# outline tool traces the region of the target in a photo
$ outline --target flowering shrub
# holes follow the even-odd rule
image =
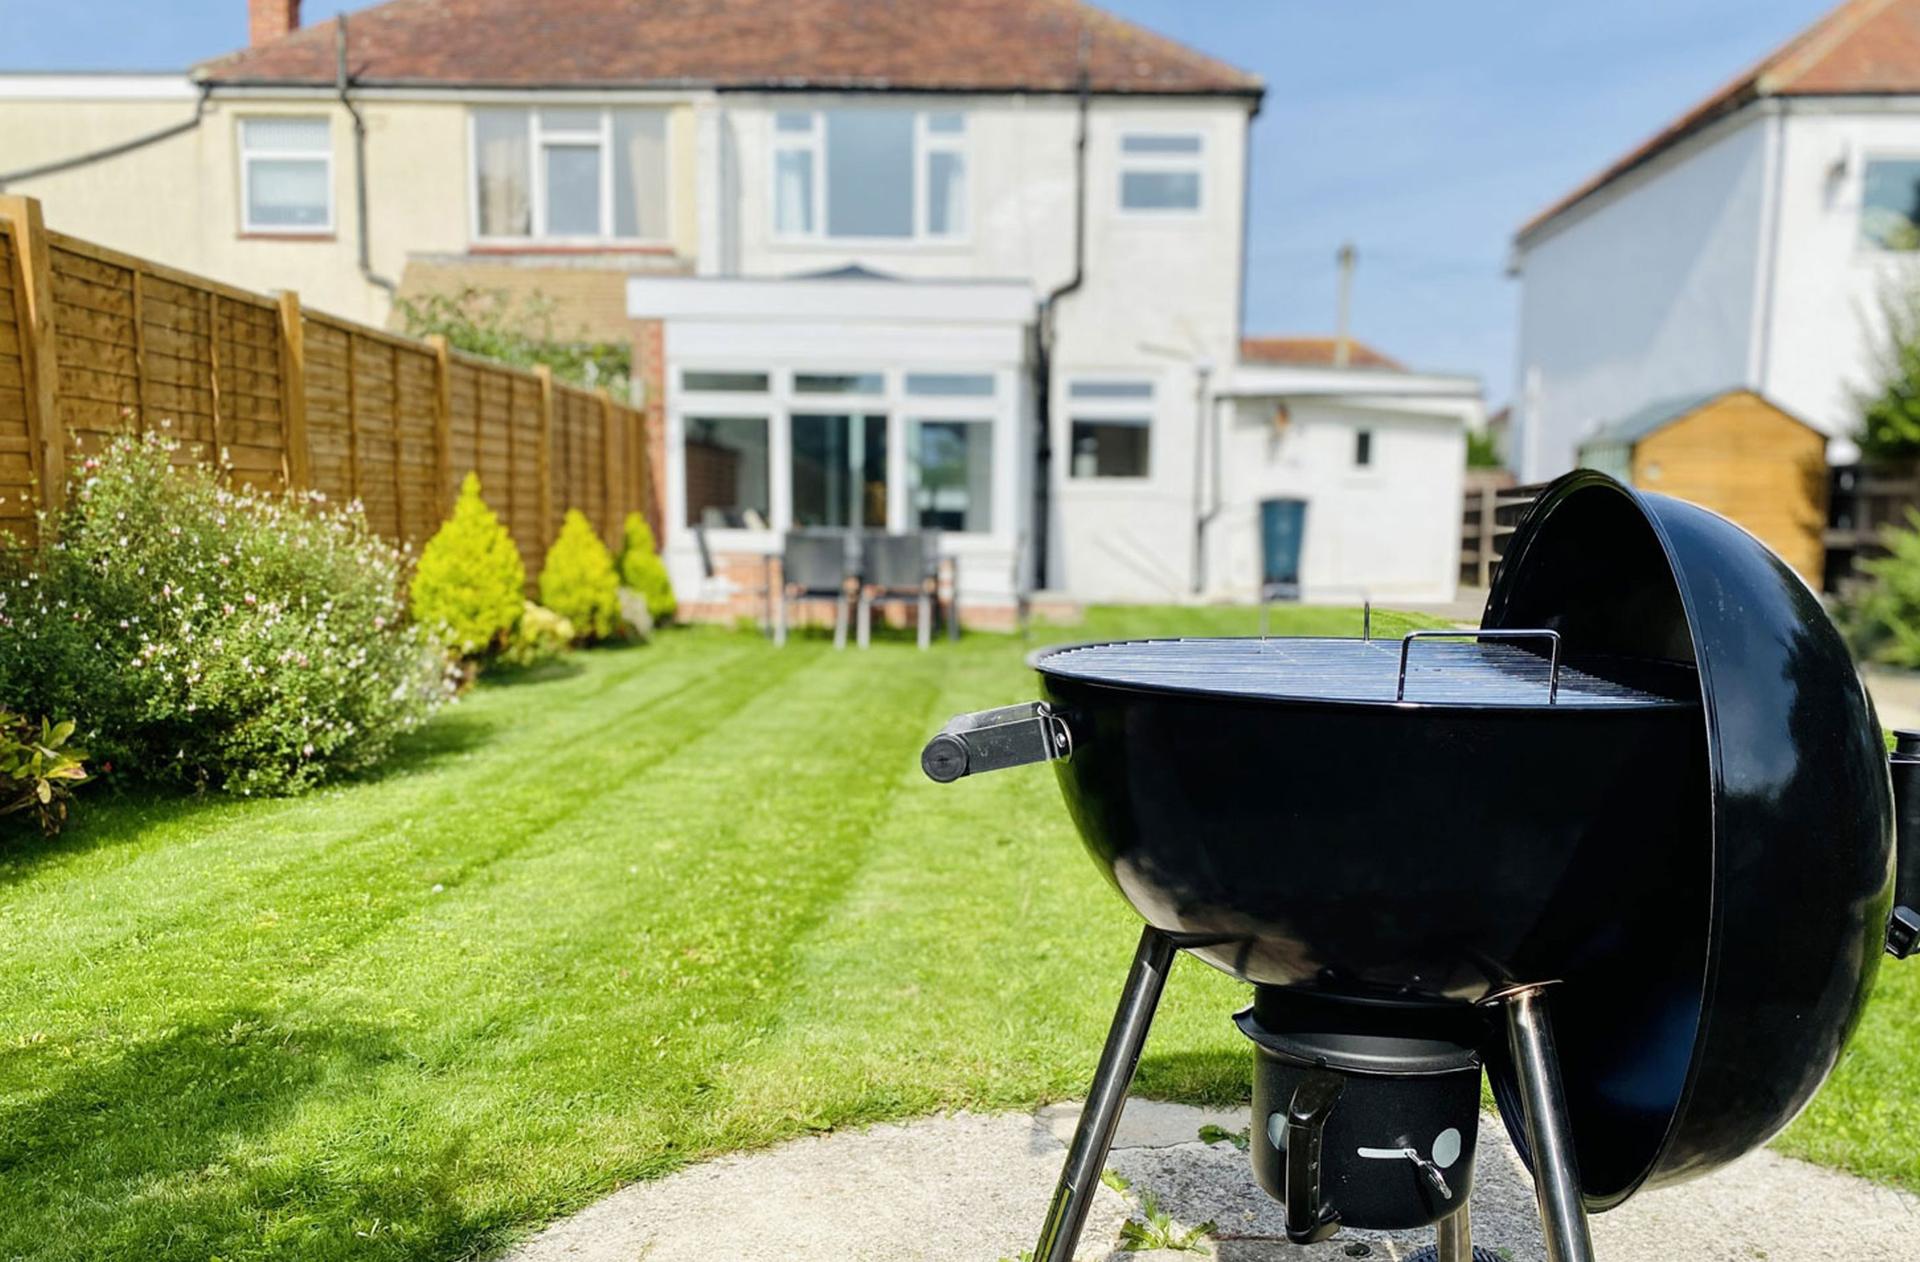
[[[595,641],[612,635],[618,622],[618,581],[609,552],[583,514],[575,508],[567,511],[559,537],[547,553],[540,579],[541,604],[571,621],[579,637]]]
[[[466,475],[452,515],[424,546],[411,586],[411,610],[416,620],[433,630],[450,651],[461,657],[477,657],[502,644],[520,617],[524,601],[525,573],[520,554],[509,533],[482,499],[477,474]]]
[[[641,513],[629,513],[624,520],[623,545],[618,565],[621,584],[643,594],[653,622],[658,625],[672,619],[677,607],[677,601],[665,566],[657,551],[650,525]]]
[[[329,775],[375,763],[399,733],[417,724],[450,695],[444,656],[424,630],[406,623],[400,594],[401,553],[372,534],[357,509],[328,511],[317,496],[301,498],[227,489],[204,468],[173,466],[174,441],[152,434],[115,440],[103,455],[78,465],[65,509],[46,522],[30,567],[0,590],[0,700],[27,712],[77,715],[90,750],[145,778],[245,793],[299,791]]]
[[[504,646],[498,653],[498,661],[510,666],[529,667],[566,655],[577,633],[573,623],[565,617],[531,601],[526,601],[522,612]]]
[[[44,718],[38,723],[0,708],[0,816],[25,811],[33,811],[45,835],[56,835],[65,821],[73,789],[88,779],[83,760],[87,754],[69,745],[75,726],[72,720],[50,725]]]

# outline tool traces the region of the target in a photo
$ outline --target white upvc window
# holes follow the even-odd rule
[[[667,110],[655,107],[565,107],[479,107],[471,113],[472,231],[477,242],[525,242],[659,244],[670,237],[669,174]]]
[[[324,236],[334,231],[333,162],[330,119],[323,116],[264,116],[239,119],[242,232]]]
[[[780,110],[773,116],[771,184],[772,229],[777,239],[796,241],[942,242],[964,240],[969,232],[967,129],[965,113],[952,110],[917,111],[866,106],[823,110]]]
[[[1156,394],[1152,380],[1118,377],[1078,377],[1068,384],[1069,477],[1076,480],[1109,479],[1145,479],[1151,475],[1151,444]]]
[[[1204,203],[1205,138],[1198,133],[1137,130],[1121,133],[1118,165],[1118,205],[1122,213],[1153,216],[1188,215],[1200,212]]]

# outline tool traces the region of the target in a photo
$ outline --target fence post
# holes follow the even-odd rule
[[[1478,587],[1489,588],[1495,559],[1493,552],[1495,535],[1496,513],[1499,492],[1493,485],[1480,487],[1481,507],[1479,517],[1478,574]]]
[[[433,351],[435,359],[434,425],[433,434],[436,484],[438,499],[436,506],[438,517],[445,517],[445,505],[450,504],[454,490],[451,450],[450,424],[451,410],[450,377],[450,351],[446,336],[432,333],[426,340]]]
[[[50,252],[41,207],[37,199],[14,195],[0,195],[0,215],[12,221],[14,246],[19,256],[21,288],[25,317],[20,329],[24,340],[22,359],[28,369],[27,411],[30,467],[39,486],[44,509],[57,511],[64,499],[66,464],[64,431],[57,409],[58,363],[51,284]]]
[[[551,468],[553,421],[553,383],[551,366],[540,363],[533,368],[539,385],[540,399],[537,463],[539,528],[543,537],[548,537],[549,544],[558,535],[554,521]]]
[[[304,493],[311,488],[311,452],[307,421],[306,362],[300,297],[296,291],[284,290],[277,294],[278,310],[282,405],[288,483],[291,490]]]
[[[602,421],[601,465],[607,536],[616,548],[621,544],[625,506],[620,490],[621,475],[626,461],[616,459],[621,447],[621,434],[618,411],[610,394],[604,387],[597,391]]]

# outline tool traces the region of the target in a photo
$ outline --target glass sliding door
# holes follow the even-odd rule
[[[910,525],[922,529],[983,534],[991,529],[992,423],[983,419],[926,420],[911,421],[909,431]]]
[[[791,520],[795,527],[885,528],[887,521],[887,417],[874,414],[796,414],[791,415]]]

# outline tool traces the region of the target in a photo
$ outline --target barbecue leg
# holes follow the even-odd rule
[[[1176,950],[1172,937],[1148,925],[1143,932],[1041,1234],[1032,1254],[1033,1262],[1071,1262],[1096,1191],[1134,1073]]]

